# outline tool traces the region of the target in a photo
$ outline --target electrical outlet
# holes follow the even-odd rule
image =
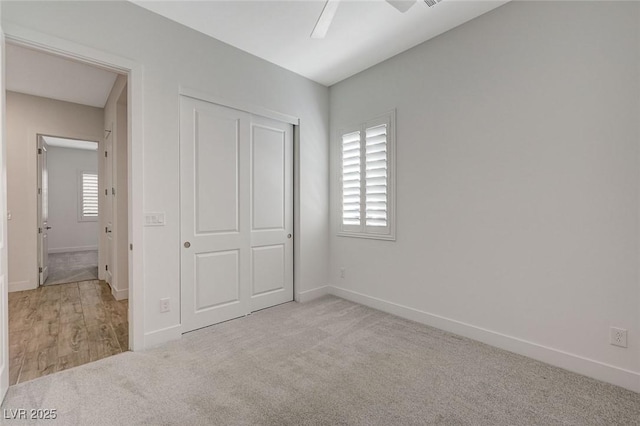
[[[628,330],[614,327],[610,327],[610,344],[616,346],[627,348],[627,331]]]
[[[340,270],[340,278],[344,279],[346,275],[346,269],[345,267],[341,267]]]
[[[162,298],[164,299],[160,299],[160,312],[162,313],[169,312],[170,310],[170,299],[168,298]]]

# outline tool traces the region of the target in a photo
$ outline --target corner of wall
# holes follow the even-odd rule
[[[316,288],[304,291],[296,292],[294,296],[294,301],[301,303],[305,303],[331,293],[329,291],[330,287],[329,285],[325,285]]]
[[[169,327],[151,332],[145,333],[144,338],[144,349],[148,349],[159,346],[163,344],[171,341],[180,339],[182,335],[182,324],[178,324]]]
[[[33,283],[29,281],[18,281],[14,282],[10,282],[8,286],[8,292],[13,292],[38,289],[38,287],[37,283]]]

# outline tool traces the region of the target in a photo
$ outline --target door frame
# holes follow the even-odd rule
[[[99,158],[99,153],[100,141],[92,140],[96,138],[89,136],[86,137],[80,134],[74,133],[70,135],[60,135],[45,131],[37,131],[30,128],[29,135],[36,135],[36,150],[40,149],[40,140],[44,137],[51,137],[63,139],[87,141],[96,143],[98,147],[96,154]],[[42,251],[40,234],[38,232],[37,237],[37,255],[35,268],[38,269],[42,264]],[[38,153],[36,156],[36,177],[37,187],[40,188],[42,183],[41,176],[42,170],[40,166],[40,158]],[[41,209],[41,198],[40,194],[36,194],[37,200],[36,228],[41,228],[41,219],[40,215]],[[37,288],[45,284],[40,282],[40,272],[37,278]],[[42,140],[42,143],[46,145],[46,141]],[[99,245],[97,250],[100,250]]]
[[[42,154],[48,150],[48,146],[44,140],[42,134],[36,134],[36,145],[37,153],[36,158],[37,166],[36,170],[37,180],[37,203],[36,201],[37,211],[36,216],[37,222],[36,226],[38,230],[37,237],[37,262],[38,274],[37,281],[38,287],[44,285],[46,278],[43,279],[44,269],[44,250],[43,246],[44,236],[48,234],[44,228],[42,215],[43,209],[43,198],[44,194],[42,190],[43,186],[43,158]],[[47,199],[47,212],[48,210],[48,197]],[[43,153],[39,152],[42,148]]]
[[[246,102],[240,101],[234,101],[222,98],[200,90],[194,89],[184,86],[179,86],[178,91],[178,101],[183,97],[187,97],[225,107],[289,124],[293,125],[293,130],[292,134],[293,140],[292,164],[293,168],[292,172],[293,222],[293,300],[300,301],[300,297],[296,283],[301,282],[301,270],[296,259],[300,259],[300,240],[298,236],[300,235],[300,169],[299,165],[300,139],[300,125],[301,121],[298,117],[272,110]],[[180,337],[183,333],[182,320],[182,310],[181,312],[181,324],[179,330]],[[182,294],[182,288],[183,284],[181,278],[180,283],[180,294]],[[182,246],[183,237],[181,233],[179,243]],[[180,223],[182,223],[182,209],[180,209]]]
[[[129,349],[135,352],[144,349],[144,280],[143,231],[143,70],[141,65],[128,59],[115,55],[9,23],[4,23],[3,28],[6,42],[19,46],[55,55],[128,76],[128,159],[129,187],[128,200],[129,270]],[[8,321],[7,312],[3,321]]]

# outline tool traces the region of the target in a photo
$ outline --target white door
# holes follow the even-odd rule
[[[39,284],[44,285],[48,276],[48,232],[51,228],[48,221],[49,194],[48,187],[48,168],[47,164],[48,146],[43,140],[42,136],[38,136],[38,210],[38,231],[39,241],[38,239],[39,252],[38,256],[39,260]]]
[[[112,133],[109,133],[105,141],[104,166],[104,181],[105,179],[104,190],[105,207],[103,210],[105,217],[104,223],[105,227],[104,231],[106,235],[105,260],[105,281],[111,285],[112,281],[112,264],[114,245],[112,229],[113,229],[113,161],[112,152],[113,140]],[[113,125],[110,127],[113,129]]]
[[[252,311],[293,300],[292,177],[292,126],[225,107],[187,97],[181,97],[181,234],[182,238],[181,275],[181,311],[183,332],[189,331],[248,314]]]
[[[291,125],[260,117],[253,116],[251,126],[250,150],[251,178],[250,190],[251,222],[250,228],[251,236],[250,246],[251,288],[251,312],[293,300],[293,203],[292,193],[293,137]]]
[[[0,27],[0,403],[2,402],[9,386],[8,319],[8,312],[7,297],[8,293],[7,284],[7,244],[6,234],[7,224],[6,195],[7,191],[6,180],[5,106],[5,91],[4,78],[5,74],[4,55],[4,35]]]

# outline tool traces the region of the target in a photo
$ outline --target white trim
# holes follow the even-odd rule
[[[182,324],[178,324],[169,327],[151,332],[145,334],[144,338],[144,345],[146,349],[152,348],[161,345],[170,341],[175,340],[181,339],[182,335]]]
[[[305,303],[323,296],[329,294],[329,285],[323,286],[308,290],[295,293],[294,301],[301,303]]]
[[[293,126],[293,217],[293,234],[295,237],[293,240],[293,280],[294,300],[298,301],[299,295],[299,290],[302,285],[302,271],[300,266],[301,252],[300,238],[298,236],[302,235],[300,218],[301,210],[301,206],[300,201],[301,197],[300,174],[300,126]]]
[[[13,292],[29,290],[33,290],[37,288],[38,288],[38,285],[34,286],[30,281],[19,281],[15,282],[10,282],[8,286],[8,292]]]
[[[2,268],[0,272],[0,312],[2,316],[0,324],[0,341],[1,345],[0,354],[0,405],[2,403],[9,387],[10,364],[9,359],[9,348],[8,305],[8,292],[5,288],[6,269]],[[0,249],[3,257],[0,259],[1,267],[7,266],[7,256],[5,243],[6,239],[4,236],[0,238]],[[4,138],[2,134],[3,130],[0,130],[0,152],[4,153]],[[0,206],[1,213],[7,213],[3,202]],[[0,30],[0,45],[2,42],[2,35]],[[0,58],[0,65],[2,65],[4,59]],[[5,85],[0,81],[0,89]],[[6,224],[6,218],[2,221]],[[0,104],[4,101],[0,99]],[[0,124],[3,122],[0,118]],[[5,218],[6,214],[2,214]],[[4,78],[2,75],[0,79]]]
[[[32,199],[33,205],[36,210],[37,227],[29,229],[25,238],[34,238],[36,241],[36,250],[35,261],[31,276],[33,283],[33,288],[37,288],[40,283],[40,275],[37,271],[42,265],[40,242],[40,236],[37,231],[38,226],[41,227],[40,206],[40,196],[37,190],[41,183],[41,168],[39,165],[40,159],[36,151],[28,149],[28,160],[27,173],[29,177],[35,176],[35,181],[27,181],[26,185],[30,186],[30,183],[33,182]],[[58,135],[56,129],[48,128],[44,128],[39,125],[28,127],[27,132],[26,140],[31,141],[35,140],[35,148],[50,148],[49,144],[46,142],[45,137],[57,137],[67,139],[78,140],[95,141],[95,135],[83,133],[67,132],[65,137]],[[49,248],[48,253],[56,252]],[[98,269],[100,276],[100,267]]]
[[[122,73],[126,73],[138,65],[131,60],[70,41],[33,30],[6,20],[3,24],[3,28],[6,42],[28,48],[46,52],[95,66],[102,69]]]
[[[119,301],[122,300],[128,299],[129,292],[129,288],[125,289],[119,290],[114,287],[111,287],[111,292],[114,298]]]
[[[95,251],[98,250],[98,246],[77,246],[75,247],[67,247],[53,248],[49,248],[48,253],[51,254],[73,252],[91,251]]]
[[[3,29],[7,41],[17,45],[58,55],[105,69],[128,75],[128,90],[129,160],[129,234],[134,250],[129,252],[129,284],[130,288],[129,321],[130,348],[134,351],[145,349],[144,322],[144,263],[143,242],[143,158],[144,128],[143,105],[143,68],[141,64],[116,55],[26,28],[11,22],[4,22]]]
[[[180,86],[179,89],[179,95],[189,97],[195,99],[204,101],[226,107],[249,113],[282,122],[298,126],[300,122],[299,118],[286,114],[275,111],[245,102],[241,101],[233,101],[209,94],[202,91]]]
[[[0,231],[0,277],[0,403],[1,405],[9,387],[9,347],[8,306],[8,269],[7,234],[8,230],[7,223],[7,204],[6,165],[7,141],[6,137],[5,70],[5,40],[3,28],[0,28]]]
[[[398,304],[335,286],[329,286],[329,293],[336,296],[395,315],[488,344],[495,347],[519,354],[577,373],[619,386],[640,393],[640,372],[631,371],[578,355],[566,352],[500,333]]]

